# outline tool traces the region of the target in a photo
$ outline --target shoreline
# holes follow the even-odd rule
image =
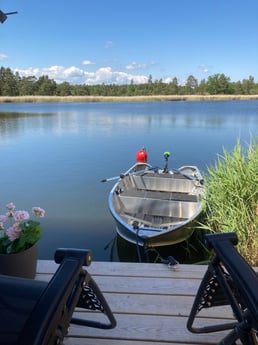
[[[72,102],[136,102],[148,102],[171,101],[219,101],[242,100],[258,100],[258,94],[256,95],[164,95],[142,96],[0,96],[0,103],[31,103]]]

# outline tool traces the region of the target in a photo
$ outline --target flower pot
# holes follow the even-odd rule
[[[0,254],[0,274],[32,279],[35,277],[36,271],[37,262],[38,254],[38,248],[37,243],[28,249],[22,252],[11,254]]]

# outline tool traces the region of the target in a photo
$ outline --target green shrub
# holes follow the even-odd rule
[[[242,256],[253,266],[258,265],[258,144],[257,137],[252,137],[250,142],[245,148],[241,145],[239,139],[232,153],[223,150],[223,155],[219,155],[217,160],[214,166],[208,168],[208,173],[206,177],[206,193],[204,212],[204,222],[201,228],[214,232],[236,232],[239,240],[238,249]]]

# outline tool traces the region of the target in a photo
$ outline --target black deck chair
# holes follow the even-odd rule
[[[48,283],[34,280],[0,275],[0,345],[47,345],[61,344],[63,339],[67,334],[69,325],[72,323],[80,325],[105,329],[110,329],[116,327],[116,321],[104,297],[96,284],[90,275],[83,266],[90,265],[92,256],[91,251],[87,250],[69,249],[58,249],[55,254],[55,261],[60,264],[56,272],[52,278]],[[73,318],[73,314],[76,307],[94,310],[98,312],[104,313],[105,322]],[[85,313],[87,319],[91,313]]]
[[[219,234],[210,234],[205,236],[207,247],[214,250],[215,256],[209,265],[201,283],[194,302],[188,319],[187,326],[188,330],[194,333],[205,333],[230,330],[229,334],[220,341],[219,345],[234,345],[238,339],[245,345],[258,345],[258,275],[247,263],[237,251],[235,247],[238,241],[237,237],[235,233],[221,233]],[[235,322],[231,322],[201,327],[193,327],[195,319],[203,308],[207,308],[229,304],[232,309]]]

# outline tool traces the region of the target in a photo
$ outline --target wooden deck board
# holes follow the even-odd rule
[[[217,344],[226,332],[221,332],[206,334],[193,334],[187,330],[186,323],[198,288],[207,266],[189,265],[180,265],[179,270],[175,271],[164,264],[93,262],[87,269],[93,277],[106,298],[117,320],[117,328],[110,330],[105,330],[71,325],[68,335],[64,342],[65,345],[105,345],[109,344],[120,345],[142,345],[153,344],[157,345],[172,344],[176,345],[183,344],[195,345],[204,344]],[[200,315],[197,321],[204,325],[232,321],[232,312],[228,306],[208,309]],[[58,266],[54,262],[41,260],[38,263],[36,279],[48,281]],[[87,319],[99,318],[98,313],[77,308],[75,315]]]

